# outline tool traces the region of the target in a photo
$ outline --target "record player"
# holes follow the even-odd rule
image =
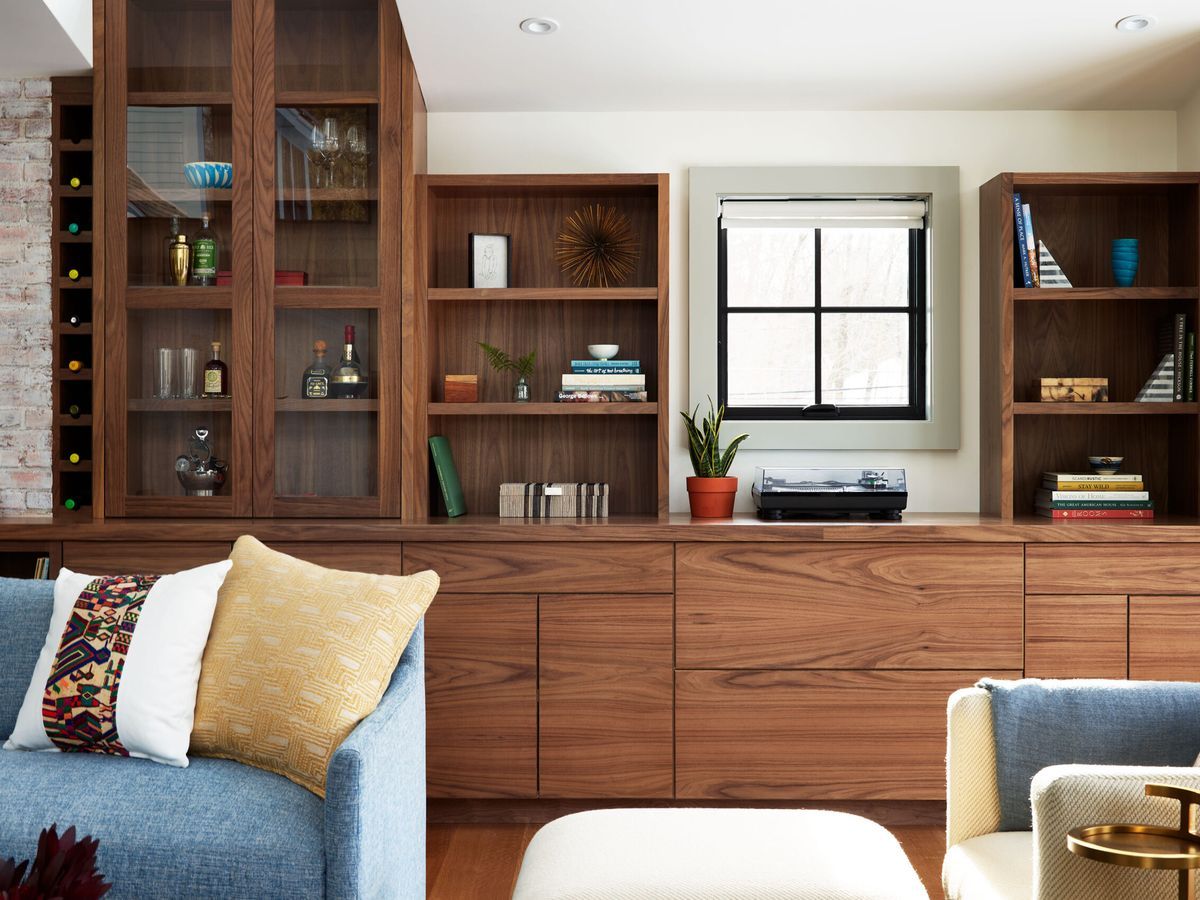
[[[907,489],[904,469],[835,468],[830,469],[758,467],[751,493],[759,516],[765,519],[844,517],[854,515],[865,515],[873,519],[899,520],[907,504]]]

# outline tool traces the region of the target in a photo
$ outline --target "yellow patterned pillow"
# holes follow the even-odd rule
[[[249,535],[237,540],[231,555],[233,565],[222,586],[202,665],[191,746],[193,754],[231,759],[277,773],[324,797],[326,773],[330,757],[356,725],[376,708],[415,629],[436,594],[440,578],[430,571],[404,577],[373,575],[327,569],[271,550]]]

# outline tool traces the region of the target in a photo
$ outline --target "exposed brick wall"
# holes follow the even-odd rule
[[[4,361],[0,368],[0,513],[49,512],[52,506],[51,296],[51,191],[50,187],[51,117],[50,82],[42,79],[0,80],[0,353]]]

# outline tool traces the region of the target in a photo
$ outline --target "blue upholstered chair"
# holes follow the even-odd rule
[[[330,760],[325,801],[283,777],[232,761],[192,756],[188,769],[174,768],[139,759],[75,753],[0,752],[0,856],[33,857],[39,832],[50,824],[73,825],[100,840],[98,867],[114,886],[111,898],[244,898],[250,900],[277,898],[425,898],[425,732],[422,628],[418,627],[378,708],[358,725]],[[0,616],[5,633],[0,669],[0,737],[10,735],[49,625],[54,582],[0,578]]]

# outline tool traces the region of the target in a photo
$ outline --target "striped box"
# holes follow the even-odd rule
[[[608,516],[609,485],[605,483],[505,483],[500,486],[499,513],[500,517],[525,518],[603,518]]]

